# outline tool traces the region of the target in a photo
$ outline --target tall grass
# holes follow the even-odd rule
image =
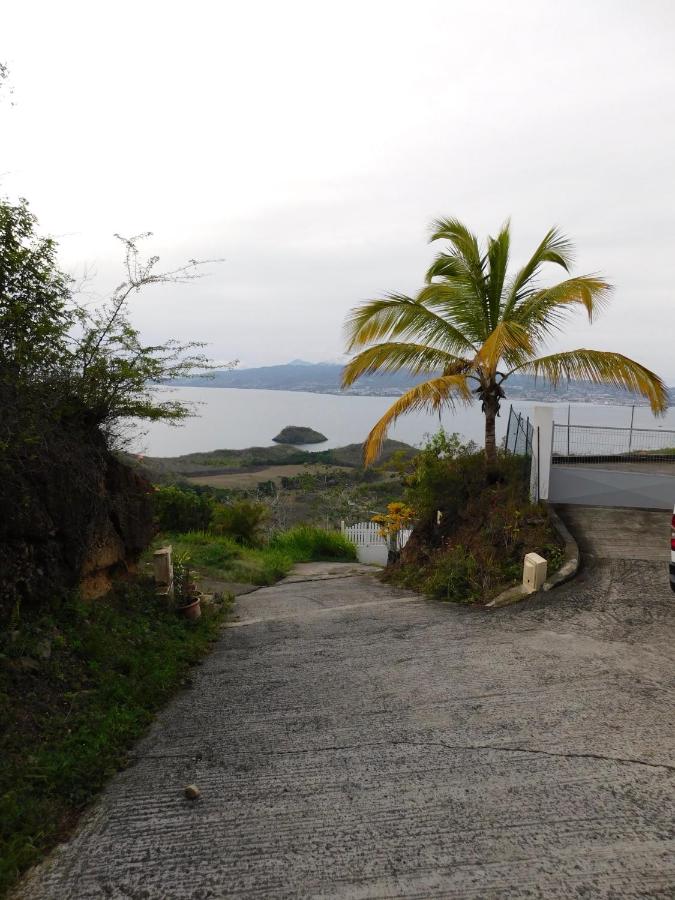
[[[241,560],[233,566],[231,571],[236,581],[264,586],[274,584],[289,573],[297,560],[285,553],[270,547],[247,551]]]
[[[314,526],[302,525],[275,535],[270,542],[270,548],[282,551],[292,557],[295,562],[303,562],[327,560],[341,560],[350,561],[356,559],[356,549],[353,543],[338,531],[328,531]]]
[[[226,581],[266,585],[272,584],[289,573],[294,564],[302,562],[339,560],[350,561],[356,559],[356,547],[340,533],[311,526],[299,526],[274,536],[266,546],[259,548],[244,547],[227,536],[205,531],[195,531],[165,536],[161,540],[169,539],[178,555],[185,553],[189,556],[191,565],[203,574]]]
[[[222,535],[217,535],[207,531],[191,531],[170,536],[178,553],[188,553],[191,563],[197,566],[215,570],[225,568],[242,556],[243,548],[230,537]]]

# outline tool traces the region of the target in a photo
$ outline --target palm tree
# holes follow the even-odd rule
[[[353,310],[346,324],[348,352],[359,351],[343,369],[343,387],[349,386],[366,373],[408,370],[413,374],[428,373],[430,378],[405,392],[373,427],[363,447],[366,466],[376,460],[389,428],[400,415],[415,410],[439,411],[458,403],[469,404],[478,396],[485,416],[485,451],[488,464],[496,464],[495,424],[507,379],[515,373],[528,373],[557,385],[563,379],[577,379],[622,387],[647,398],[655,415],[664,413],[668,405],[668,393],[661,379],[642,365],[619,353],[581,349],[539,356],[546,339],[561,328],[568,312],[580,305],[586,310],[590,322],[607,301],[612,288],[602,277],[587,275],[571,277],[547,288],[536,281],[544,263],[553,263],[568,272],[572,259],[572,244],[556,227],[548,231],[528,262],[508,278],[510,223],[506,223],[495,238],[489,237],[484,250],[469,229],[455,218],[433,222],[431,241],[447,240],[447,248],[437,255],[426,275],[426,284],[415,297],[393,294],[367,302]]]

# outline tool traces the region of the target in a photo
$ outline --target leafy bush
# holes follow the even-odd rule
[[[519,506],[528,502],[527,477],[528,461],[520,457],[501,456],[496,470],[488,470],[484,454],[471,442],[463,445],[456,434],[448,435],[442,430],[430,438],[414,462],[414,470],[407,480],[406,501],[416,512],[418,521],[429,530],[437,521],[437,513],[441,511],[442,527],[436,530],[439,546],[445,536],[455,529],[461,520],[469,520],[476,517],[475,504],[491,506],[490,515],[494,514],[497,507],[490,499],[499,496],[500,504],[505,502]]]
[[[530,551],[541,553],[549,562],[549,570],[553,573],[561,564],[560,539],[551,526],[544,508],[530,503],[528,487],[528,459],[500,456],[496,470],[487,468],[484,454],[471,445],[463,445],[456,436],[441,432],[430,439],[415,461],[415,468],[408,480],[406,500],[416,511],[418,524],[402,553],[400,563],[390,567],[385,576],[388,580],[418,589],[436,598],[458,602],[483,602],[520,578],[523,556]]]
[[[356,549],[352,542],[336,531],[329,531],[313,526],[298,526],[285,532],[280,533],[274,536],[269,544],[271,548],[285,553],[296,562],[302,562],[324,560],[356,560]]]
[[[268,511],[263,505],[243,500],[227,505],[218,505],[213,508],[210,523],[210,530],[217,535],[228,536],[237,543],[245,546],[254,547],[260,543],[260,532]]]
[[[212,516],[213,504],[210,498],[204,494],[181,488],[174,485],[157,487],[153,495],[154,509],[157,523],[161,531],[176,532],[185,532],[204,529],[208,527]]]

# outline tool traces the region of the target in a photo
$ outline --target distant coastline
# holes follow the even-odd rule
[[[423,381],[427,376],[412,376],[405,372],[382,375],[366,375],[355,385],[344,391],[340,386],[342,366],[336,363],[309,363],[296,361],[291,363],[249,369],[216,371],[208,377],[194,377],[178,379],[171,383],[182,387],[203,387],[290,391],[343,396],[397,397],[413,386]],[[647,406],[647,401],[619,388],[576,381],[565,382],[554,389],[531,376],[514,374],[507,382],[508,401],[570,402],[608,405]],[[669,387],[671,397],[675,396],[675,387]]]

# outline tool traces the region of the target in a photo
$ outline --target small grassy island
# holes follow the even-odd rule
[[[308,427],[290,425],[283,428],[279,434],[273,438],[274,443],[287,444],[309,444],[320,443],[326,441],[327,437],[320,433]]]

